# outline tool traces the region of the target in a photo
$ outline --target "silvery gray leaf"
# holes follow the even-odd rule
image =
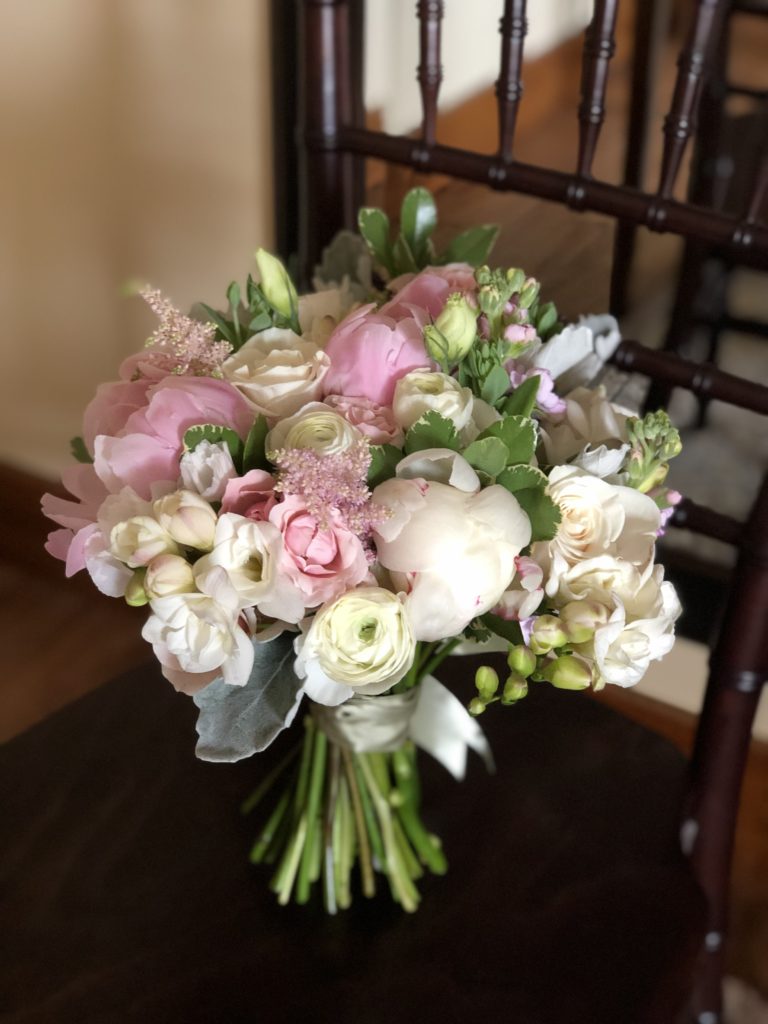
[[[267,748],[281,731],[291,723],[301,699],[301,682],[294,672],[293,634],[284,633],[269,642],[254,642],[254,665],[247,684],[241,687],[226,684],[222,678],[216,679],[192,698],[200,711],[196,725],[199,738],[195,753],[200,759],[218,762],[235,762]]]
[[[343,230],[336,234],[328,246],[323,250],[321,262],[314,269],[313,286],[319,291],[330,287],[341,287],[346,277],[352,294],[357,301],[368,301],[372,292],[372,262],[365,243],[361,236],[351,231]]]

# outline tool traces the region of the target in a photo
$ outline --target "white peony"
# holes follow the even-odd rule
[[[452,422],[457,431],[462,431],[471,423],[474,399],[472,392],[469,388],[461,386],[456,379],[444,373],[425,370],[413,370],[396,382],[392,406],[395,420],[405,432],[412,426],[427,412],[434,411]]]
[[[390,509],[393,514],[373,533],[380,563],[389,570],[396,585],[407,592],[406,602],[417,639],[431,641],[451,637],[461,632],[472,619],[495,607],[515,573],[515,558],[531,539],[531,524],[515,498],[501,486],[493,485],[473,494],[442,483],[419,480],[390,479],[376,488],[373,495],[374,501]]]
[[[309,402],[320,398],[323,380],[330,366],[330,359],[317,345],[296,335],[290,330],[271,328],[252,337],[238,351],[224,362],[222,369],[225,378],[236,387],[257,414],[261,414],[273,421],[292,415]]]
[[[402,679],[412,665],[415,652],[415,638],[402,597],[379,587],[364,586],[346,592],[333,602],[323,605],[309,622],[307,633],[297,638],[295,672],[305,681],[304,688],[309,697],[319,703],[334,706],[356,694],[374,695],[382,693]]]
[[[463,456],[450,449],[433,448],[417,451],[403,458],[396,466],[396,477],[404,479],[421,479],[448,484],[462,491],[473,494],[480,490],[481,486],[480,480],[476,472]]]
[[[221,501],[228,481],[238,475],[228,447],[224,442],[212,443],[204,439],[191,451],[185,452],[180,461],[180,469],[181,479],[186,489],[196,493],[208,501]]]
[[[321,402],[311,402],[294,415],[279,421],[266,437],[265,448],[267,452],[283,449],[312,449],[323,455],[332,455],[342,453],[364,437],[360,431],[342,416]]]

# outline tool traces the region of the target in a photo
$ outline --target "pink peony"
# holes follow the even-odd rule
[[[127,421],[133,413],[146,406],[148,400],[147,391],[151,381],[145,378],[134,380],[123,380],[101,384],[98,388],[95,396],[86,408],[83,419],[83,438],[89,452],[93,455],[95,438],[99,435],[116,435],[124,428]]]
[[[233,478],[227,482],[222,501],[221,513],[235,513],[256,521],[266,521],[277,500],[274,490],[275,480],[271,474],[262,470],[251,470],[242,477]]]
[[[302,592],[306,606],[312,608],[333,600],[349,589],[361,583],[368,574],[368,563],[365,551],[358,537],[344,526],[342,518],[336,510],[330,511],[326,528],[321,528],[301,498],[292,495],[272,508],[268,519],[282,532],[284,548],[282,565],[285,571]]]
[[[41,502],[43,514],[63,528],[49,534],[45,548],[52,556],[66,562],[66,576],[71,576],[86,567],[84,545],[92,533],[101,506],[107,495],[107,490],[97,476],[92,465],[77,464],[66,468],[62,474],[62,480],[66,488],[76,501],[45,493]]]
[[[380,312],[397,320],[407,317],[414,317],[422,328],[439,315],[451,293],[459,292],[470,298],[474,296],[477,288],[473,268],[464,263],[455,263],[440,267],[429,267],[415,275],[403,275],[393,280],[389,286],[395,297],[382,307]]]
[[[229,427],[245,438],[253,422],[253,413],[238,391],[225,381],[202,377],[170,376],[149,387],[149,405],[132,413],[117,436],[97,435],[94,444],[94,469],[109,491],[114,492],[127,484],[142,497],[150,498],[152,484],[163,481],[177,481],[180,472],[179,462],[183,449],[183,435],[191,426],[208,423]]]
[[[403,442],[403,434],[396,422],[391,409],[364,398],[350,398],[340,395],[328,395],[324,400],[327,405],[359,430],[372,444],[379,445],[387,444],[401,446]]]
[[[395,385],[398,380],[414,369],[429,368],[431,363],[424,346],[421,329],[413,318],[405,318],[398,322],[386,315],[371,312],[372,305],[357,310],[338,325],[329,339],[325,350],[331,361],[331,366],[324,380],[324,393],[348,397],[365,398],[382,405],[391,406]]]

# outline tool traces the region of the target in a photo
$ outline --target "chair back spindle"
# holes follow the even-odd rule
[[[615,53],[615,28],[618,9],[618,0],[596,0],[593,18],[587,30],[583,49],[582,94],[578,111],[579,125],[579,146],[577,172],[580,177],[590,177],[593,160],[605,114],[605,99],[610,61]]]
[[[435,139],[438,95],[443,76],[441,61],[441,26],[444,10],[443,0],[417,0],[417,15],[419,23],[420,60],[417,71],[417,78],[420,87],[423,117],[422,124],[422,141],[425,146],[433,146]]]
[[[500,74],[495,86],[498,110],[499,140],[498,156],[501,161],[508,162],[512,160],[512,151],[519,104],[523,94],[522,69],[524,42],[528,27],[526,16],[526,0],[505,0],[504,13],[500,22],[501,46]]]

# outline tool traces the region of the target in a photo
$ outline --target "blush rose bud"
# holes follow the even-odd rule
[[[482,666],[476,670],[475,681],[475,685],[480,697],[484,702],[488,702],[495,696],[500,684],[499,676],[495,670],[488,666]]]
[[[535,619],[529,645],[532,652],[537,655],[547,653],[553,649],[562,646],[567,642],[568,638],[562,626],[560,619],[551,615],[542,615]]]
[[[298,307],[298,299],[295,287],[281,261],[260,247],[256,252],[255,258],[259,272],[261,289],[268,302],[280,313],[285,317],[291,319],[297,315]]]
[[[477,311],[471,307],[461,293],[454,293],[449,296],[443,309],[433,324],[424,328],[424,343],[430,357],[443,366],[453,366],[465,357],[474,343],[477,332]]]
[[[177,555],[161,555],[151,561],[147,567],[144,582],[144,588],[147,596],[151,599],[167,597],[174,594],[191,593],[196,590],[192,567],[185,559]]]
[[[132,575],[127,585],[124,597],[127,604],[132,607],[140,607],[146,605],[149,599],[144,587],[144,570],[138,569]]]
[[[517,702],[527,696],[528,692],[528,684],[525,678],[516,672],[512,672],[507,679],[503,689],[501,701],[502,705],[509,705]]]
[[[183,547],[210,552],[213,546],[217,517],[210,504],[203,498],[191,491],[181,490],[155,501],[153,508],[159,524],[175,542]]]
[[[567,603],[560,611],[561,620],[569,641],[575,644],[580,644],[591,640],[597,627],[606,623],[608,618],[608,610],[597,602],[580,600]]]
[[[523,645],[518,645],[510,647],[507,658],[507,663],[511,671],[524,678],[528,677],[535,671],[537,663],[537,658],[531,649]]]
[[[592,674],[587,664],[581,659],[573,655],[563,655],[547,663],[542,670],[542,677],[557,688],[567,690],[582,690],[588,688],[592,681]]]

